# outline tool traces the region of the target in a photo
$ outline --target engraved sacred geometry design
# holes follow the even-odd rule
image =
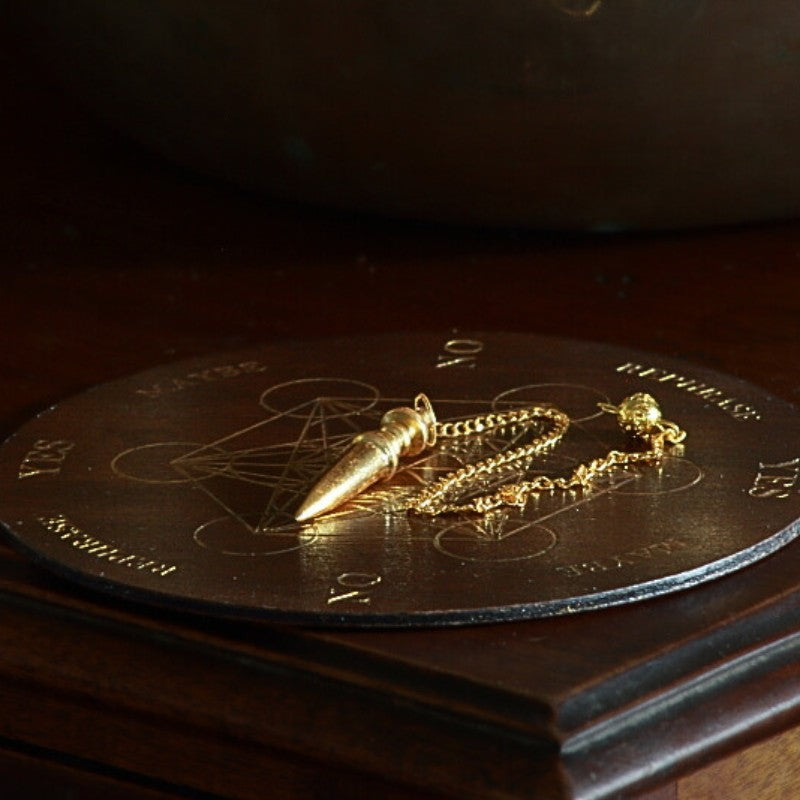
[[[144,601],[210,613],[322,624],[398,626],[460,624],[562,614],[619,604],[689,587],[739,569],[787,545],[798,534],[800,508],[800,421],[793,407],[733,379],[684,363],[611,347],[517,335],[497,334],[454,339],[424,335],[286,345],[158,368],[68,400],[29,423],[0,449],[0,513],[16,543],[42,563],[90,586]],[[302,524],[293,515],[311,487],[360,432],[376,428],[387,409],[407,404],[421,390],[428,392],[441,422],[535,404],[553,404],[570,415],[570,431],[558,447],[533,463],[469,486],[466,496],[538,474],[566,474],[576,465],[624,444],[614,420],[597,408],[636,391],[651,391],[689,434],[685,450],[677,448],[657,466],[618,469],[587,490],[532,495],[525,507],[430,518],[408,512],[406,503],[422,486],[457,468],[519,446],[537,433],[534,426],[519,426],[437,443],[436,447],[402,463],[396,474],[330,514]]]
[[[209,443],[153,442],[122,451],[112,459],[111,469],[122,478],[146,483],[189,484],[208,495],[224,514],[199,525],[192,534],[198,545],[224,555],[251,556],[277,555],[316,543],[321,535],[318,524],[295,522],[293,513],[321,474],[340,457],[356,433],[376,427],[385,410],[409,402],[403,398],[382,397],[378,388],[342,378],[309,378],[270,386],[260,397],[260,406],[269,413],[264,419]],[[502,511],[476,518],[431,520],[429,526],[437,552],[458,559],[501,561],[538,557],[556,544],[556,535],[542,524],[545,519],[610,492],[632,494],[673,492],[685,489],[701,480],[701,471],[688,460],[670,458],[655,477],[652,470],[632,469],[598,491],[562,504],[542,516],[528,519]],[[520,445],[530,432],[522,428],[441,442],[435,451],[402,466],[392,483],[373,490],[336,513],[335,517],[405,515],[404,500],[422,485],[454,469]],[[441,421],[469,418],[485,411],[488,404],[495,412],[548,401],[572,412],[573,427],[602,416],[597,403],[610,401],[603,393],[585,386],[565,384],[532,384],[503,391],[489,402],[433,399],[437,409],[455,412]],[[263,509],[238,508],[228,487],[231,480],[262,487],[257,500],[267,500]],[[579,460],[559,452],[543,458],[536,471],[566,471]],[[287,441],[271,442],[268,426],[286,418],[291,419],[298,438]],[[510,480],[522,479],[526,471],[518,470],[475,485],[475,491],[484,492]]]

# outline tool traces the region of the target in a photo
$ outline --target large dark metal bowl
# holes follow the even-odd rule
[[[225,0],[15,0],[8,11],[32,50],[111,124],[179,162],[284,197],[414,218],[603,230],[707,224],[796,215],[800,207],[800,4],[795,0]]]

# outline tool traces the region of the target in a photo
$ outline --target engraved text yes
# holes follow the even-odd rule
[[[748,492],[751,497],[762,499],[786,499],[797,486],[800,478],[800,457],[788,461],[774,464],[760,462],[758,471],[753,483]]]
[[[34,444],[31,450],[27,452],[19,467],[18,474],[18,479],[22,479],[40,475],[58,475],[69,452],[76,444],[67,440],[57,440],[39,439]]]

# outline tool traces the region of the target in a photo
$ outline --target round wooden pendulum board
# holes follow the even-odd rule
[[[0,448],[0,517],[16,543],[41,563],[88,586],[141,601],[208,613],[318,624],[405,626],[497,621],[569,613],[634,601],[693,586],[746,566],[788,544],[800,531],[800,416],[794,407],[736,379],[681,361],[602,345],[510,334],[436,335],[424,334],[280,344],[168,365],[96,388],[54,406],[27,424]],[[454,420],[530,404],[552,403],[567,412],[573,421],[564,442],[528,472],[554,474],[626,444],[613,416],[599,412],[598,402],[617,402],[633,392],[648,391],[658,399],[665,416],[688,430],[688,440],[659,466],[621,470],[588,491],[538,496],[524,507],[486,514],[425,518],[405,512],[404,501],[424,484],[460,466],[523,443],[532,431],[514,429],[440,443],[434,450],[405,462],[393,478],[327,516],[299,525],[292,516],[311,486],[359,431],[375,428],[386,409],[408,404],[420,390],[430,395],[440,420]]]

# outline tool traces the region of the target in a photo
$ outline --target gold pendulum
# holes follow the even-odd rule
[[[356,496],[378,481],[390,478],[396,471],[401,456],[415,456],[435,444],[437,436],[437,422],[431,405],[424,393],[415,397],[414,408],[402,407],[390,410],[382,417],[380,430],[364,433],[357,435],[344,455],[315,485],[295,515],[296,521],[303,521],[324,514]]]
[[[647,393],[636,393],[623,400],[619,406],[603,403],[598,404],[601,409],[616,416],[619,426],[636,444],[637,449],[625,451],[614,450],[577,467],[566,477],[537,476],[531,480],[505,484],[495,491],[459,503],[450,499],[482,480],[519,467],[558,445],[569,427],[569,418],[565,413],[551,406],[536,406],[495,413],[450,423],[437,422],[431,403],[424,394],[417,395],[413,408],[402,407],[391,410],[382,417],[380,430],[357,435],[343,456],[316,484],[296,514],[296,521],[304,521],[331,511],[359,494],[378,481],[390,478],[396,472],[400,457],[418,455],[441,439],[461,438],[515,425],[525,425],[536,422],[544,425],[544,431],[523,446],[465,466],[426,486],[408,502],[409,510],[428,515],[458,512],[484,513],[500,506],[524,507],[531,494],[590,488],[598,478],[616,468],[644,464],[660,464],[666,448],[682,443],[687,435],[678,425],[663,418],[657,401]]]

